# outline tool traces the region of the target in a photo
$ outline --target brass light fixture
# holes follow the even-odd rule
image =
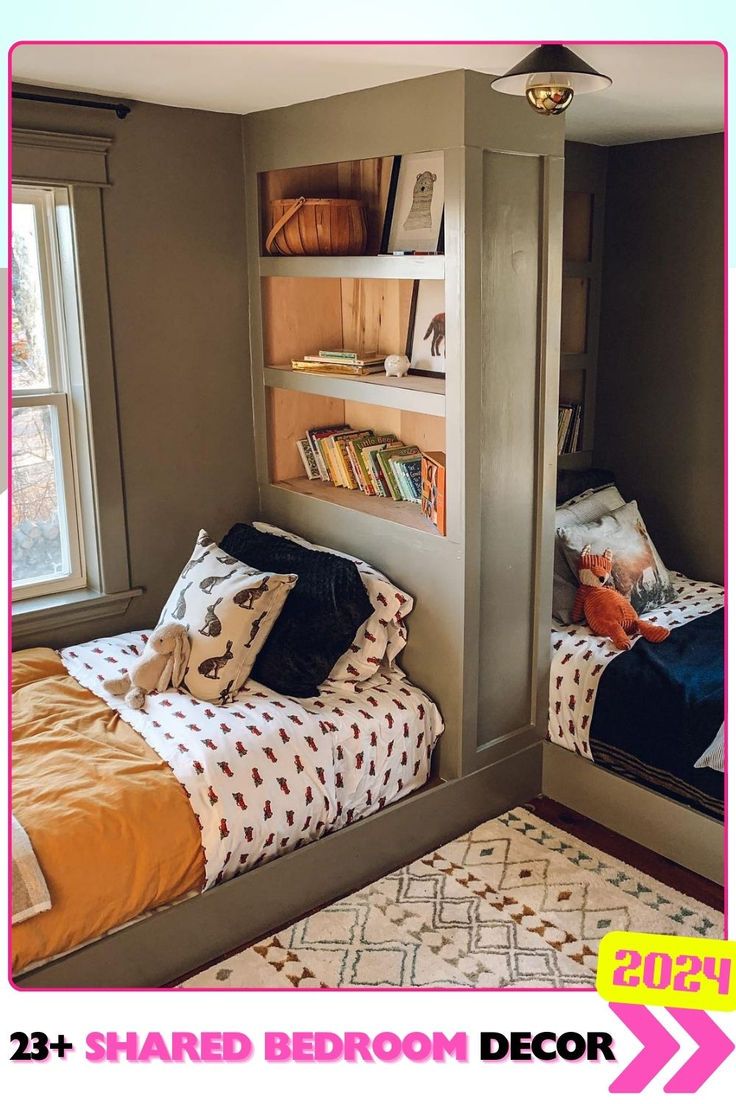
[[[612,79],[598,72],[572,51],[560,44],[545,44],[534,50],[502,76],[492,81],[491,87],[502,93],[525,96],[529,104],[536,112],[546,115],[559,115],[567,109],[575,95],[604,89],[612,84]]]

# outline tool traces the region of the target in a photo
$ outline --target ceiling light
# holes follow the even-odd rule
[[[546,44],[535,49],[506,73],[490,83],[493,89],[503,93],[524,96],[535,111],[545,115],[559,115],[568,108],[574,95],[601,90],[613,84],[611,78],[601,74],[572,51],[559,44]]]

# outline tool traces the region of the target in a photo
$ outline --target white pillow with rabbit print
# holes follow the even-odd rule
[[[225,553],[205,531],[201,530],[190,559],[182,571],[162,612],[159,624],[176,621],[186,625],[191,646],[191,653],[183,683],[194,698],[226,704],[242,688],[249,676],[255,660],[298,577],[294,574],[277,574],[260,572]]]

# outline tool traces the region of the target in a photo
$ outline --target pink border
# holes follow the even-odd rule
[[[320,39],[270,40],[95,40],[18,40],[9,48],[7,73],[8,154],[7,226],[8,240],[8,274],[7,307],[8,339],[7,364],[11,363],[12,309],[10,271],[12,174],[12,62],[14,50],[25,45],[92,46],[315,46],[323,45],[346,46],[502,45],[537,46],[538,40],[324,40]],[[619,40],[565,40],[569,45],[684,46],[715,46],[721,50],[724,60],[723,89],[724,117],[724,256],[723,265],[724,287],[724,555],[726,570],[724,579],[726,622],[724,645],[725,670],[728,671],[729,638],[728,629],[728,371],[728,183],[728,50],[719,40]],[[494,992],[515,993],[556,993],[595,992],[594,987],[552,989],[543,987],[515,988],[488,988],[432,987],[419,989],[386,987],[289,990],[268,987],[232,988],[230,992],[304,992],[313,993],[368,992],[407,993],[445,992],[480,993]],[[132,988],[50,988],[24,989],[15,984],[12,976],[11,921],[9,909],[7,920],[8,955],[8,983],[19,993],[28,994],[50,992],[145,992],[177,993],[228,992],[225,988],[207,987],[187,989]],[[728,933],[728,815],[729,811],[728,790],[726,785],[724,819],[724,939]],[[8,846],[8,901],[12,901],[11,789],[12,742],[8,739]],[[11,433],[7,433],[8,505],[7,546],[8,566],[11,561],[12,479]],[[12,732],[12,629],[9,615],[7,629],[7,645],[9,684],[7,709],[8,735]],[[725,776],[728,780],[728,679],[726,679],[724,718],[725,728]],[[8,371],[8,413],[12,408],[12,378]],[[12,610],[12,578],[8,571],[8,609]]]

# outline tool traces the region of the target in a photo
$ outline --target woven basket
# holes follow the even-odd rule
[[[297,199],[275,199],[270,201],[271,228],[266,241],[267,253],[289,256],[312,255],[326,255],[343,256],[364,254],[367,240],[367,227],[365,205],[354,199],[325,199],[301,197]]]

